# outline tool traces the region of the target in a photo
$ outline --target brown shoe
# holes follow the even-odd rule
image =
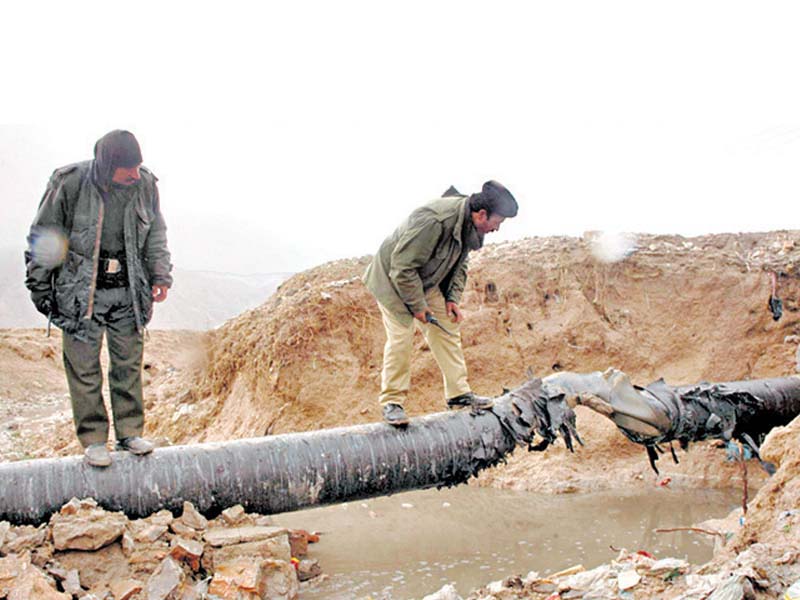
[[[97,444],[92,444],[85,448],[84,455],[86,461],[89,465],[102,468],[111,465],[112,461],[111,455],[107,448],[105,443],[95,443]]]

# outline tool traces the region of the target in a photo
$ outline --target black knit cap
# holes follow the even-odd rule
[[[483,184],[482,191],[478,194],[473,194],[470,198],[470,207],[473,212],[484,209],[490,214],[496,213],[503,217],[509,218],[516,217],[518,210],[518,205],[516,200],[507,188],[497,181],[491,180]]]
[[[99,139],[94,148],[95,165],[94,165],[96,181],[103,187],[108,187],[117,168],[130,168],[138,166],[143,162],[139,143],[131,132],[123,130],[113,130]]]

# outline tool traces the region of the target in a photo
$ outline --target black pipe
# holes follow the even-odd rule
[[[624,373],[611,370],[603,374],[558,373],[543,380],[533,379],[496,399],[493,410],[476,414],[464,410],[413,419],[407,428],[399,429],[381,423],[252,439],[162,448],[143,458],[116,452],[111,468],[91,468],[78,457],[24,461],[0,464],[0,519],[16,524],[41,523],[72,498],[92,497],[103,507],[138,519],[165,508],[177,514],[189,500],[206,516],[212,517],[231,505],[241,504],[250,512],[270,514],[416,489],[451,486],[462,483],[485,468],[501,462],[520,444],[531,450],[544,450],[560,436],[571,450],[573,437],[580,442],[575,426],[575,415],[570,406],[576,400],[612,418],[627,437],[646,446],[652,462],[658,443],[679,439],[682,444],[705,438],[758,435],[773,426],[787,423],[800,412],[800,377],[671,388],[659,381],[646,388],[634,387]]]
[[[79,457],[34,460],[0,464],[0,519],[17,524],[42,522],[72,498],[92,497],[107,510],[123,512],[136,519],[165,508],[178,515],[185,500],[191,501],[200,512],[210,517],[235,504],[241,504],[250,512],[270,514],[416,489],[457,485],[483,469],[501,462],[518,444],[530,443],[536,433],[545,436],[544,447],[560,433],[574,431],[574,414],[565,404],[540,396],[540,380],[533,380],[497,399],[492,411],[474,415],[467,410],[435,414],[415,419],[403,430],[381,423],[233,441],[161,448],[144,457],[121,452],[114,453],[111,467],[100,469],[89,466]]]

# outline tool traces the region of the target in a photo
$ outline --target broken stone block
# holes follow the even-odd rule
[[[320,565],[316,559],[304,559],[299,562],[297,569],[297,578],[302,582],[318,577],[322,572]]]
[[[208,596],[208,589],[210,578],[199,582],[193,582],[190,580],[185,581],[183,585],[179,596],[179,600],[207,600]]]
[[[198,531],[190,527],[185,524],[180,520],[174,520],[169,527],[172,532],[177,535],[183,538],[188,539],[198,539],[202,536]]]
[[[140,545],[132,552],[128,558],[128,563],[132,571],[132,575],[137,578],[146,579],[150,576],[169,555],[169,548],[166,542],[162,541],[158,541],[153,544],[144,545]]]
[[[278,527],[268,527],[246,526],[245,527],[227,528],[215,528],[207,530],[204,534],[204,538],[210,545],[218,547],[248,542],[258,541],[286,534],[287,529]]]
[[[296,572],[292,564],[284,561],[267,559],[262,565],[266,575],[266,583],[263,598],[269,598],[272,600],[292,600],[296,599],[299,591],[299,583]]]
[[[55,587],[54,582],[37,568],[32,565],[28,565],[19,575],[15,580],[8,593],[8,600],[72,600],[72,594],[59,592]]]
[[[172,514],[169,510],[164,509],[149,516],[144,520],[152,524],[162,525],[167,527],[175,520]]]
[[[225,524],[230,525],[236,525],[242,519],[245,514],[245,510],[242,505],[238,504],[225,510],[221,514],[221,518]]]
[[[196,510],[191,502],[184,502],[183,507],[183,513],[179,518],[182,523],[196,530],[205,530],[208,526],[208,520]]]
[[[264,559],[268,558],[290,562],[291,558],[288,535],[286,534],[260,541],[230,545],[217,548],[210,548],[205,553],[203,559],[203,566],[210,571],[214,570],[214,565],[225,563],[240,557],[260,558]]]
[[[9,554],[18,554],[28,550],[32,550],[44,544],[47,539],[48,533],[45,525],[39,527],[27,526],[21,526],[13,528],[8,532],[5,544],[3,548],[4,553]]]
[[[128,557],[134,551],[135,547],[135,542],[133,537],[130,532],[126,530],[123,534],[120,541],[121,547],[124,554]]]
[[[259,562],[244,557],[240,557],[218,566],[208,590],[209,595],[214,595],[224,600],[253,600],[267,598],[274,600],[294,600],[297,596],[299,589],[299,583],[292,565],[284,561],[278,561],[267,559]]]
[[[204,547],[202,543],[192,540],[188,540],[180,538],[176,538],[172,543],[172,547],[170,551],[170,556],[180,562],[184,562],[189,565],[192,570],[196,572],[200,570],[200,559],[204,551]]]
[[[6,521],[0,521],[0,550],[2,550],[6,537],[10,530],[10,523]]]
[[[102,509],[83,506],[83,501],[78,512],[65,515],[58,513],[51,518],[50,525],[56,550],[76,550],[93,551],[108,545],[120,538],[125,530],[128,520],[125,514],[108,512]]]
[[[177,600],[179,597],[180,589],[185,579],[185,574],[177,563],[172,558],[167,557],[159,566],[149,579],[146,587],[148,600]]]
[[[25,552],[19,555],[13,554],[0,559],[0,598],[5,598],[10,590],[14,582],[21,574],[25,570],[31,566],[31,558],[29,552]]]
[[[290,543],[292,556],[299,558],[304,557],[307,553],[309,541],[310,542],[314,543],[319,541],[319,536],[304,530],[289,530],[289,541]]]
[[[62,584],[64,591],[73,596],[77,596],[83,593],[83,588],[81,587],[79,573],[75,568],[67,572],[66,577],[63,581]]]
[[[32,563],[44,571],[46,571],[46,565],[53,559],[53,546],[49,543],[45,543],[45,544],[34,549],[31,553],[31,559]]]
[[[68,572],[73,569],[78,571],[81,585],[84,589],[88,589],[97,594],[105,587],[107,582],[131,578],[131,569],[127,559],[123,553],[119,544],[115,543],[104,547],[96,551],[70,551],[58,554],[59,566]]]
[[[59,513],[65,516],[77,514],[80,509],[81,505],[80,501],[74,497],[72,499],[62,506]]]
[[[128,600],[143,589],[141,582],[131,579],[127,579],[123,580],[119,580],[115,581],[110,584],[110,589],[115,600]]]
[[[209,595],[216,596],[223,600],[257,600],[268,597],[264,593],[266,585],[266,576],[261,562],[243,557],[239,557],[228,562],[217,565],[216,569],[208,590]]]
[[[64,581],[68,575],[68,571],[55,561],[50,561],[44,568],[45,572],[55,579],[57,582]]]
[[[145,527],[134,534],[134,541],[139,542],[151,543],[157,540],[168,531],[168,526],[161,524],[152,524]]]

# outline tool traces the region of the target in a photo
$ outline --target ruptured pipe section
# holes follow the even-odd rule
[[[34,460],[0,464],[0,519],[16,524],[41,523],[72,498],[92,497],[103,507],[138,519],[164,508],[179,514],[184,501],[191,501],[200,512],[210,517],[229,507],[240,503],[250,512],[273,514],[308,507],[432,487],[452,486],[464,482],[478,472],[501,461],[519,445],[531,445],[538,434],[536,449],[542,449],[562,434],[570,447],[575,436],[575,415],[563,400],[552,400],[541,393],[541,380],[534,379],[496,399],[493,411],[474,414],[468,410],[435,414],[412,420],[408,427],[400,429],[381,423],[225,442],[160,448],[145,457],[116,452],[111,466],[104,469],[91,468],[79,457]]]
[[[602,373],[598,372],[586,374],[564,372],[545,377],[542,386],[545,395],[563,394],[569,405],[583,404],[611,419],[623,434],[631,440],[645,446],[652,468],[658,472],[655,464],[662,449],[661,444],[677,441],[684,450],[692,442],[712,438],[728,441],[737,440],[748,446],[760,460],[758,443],[775,426],[787,424],[800,413],[800,376],[720,383],[704,383],[675,387],[667,385],[661,378],[645,387],[634,386],[626,374],[615,369],[610,369]],[[762,465],[770,472],[775,468],[762,461]],[[673,449],[673,460],[678,461]]]

